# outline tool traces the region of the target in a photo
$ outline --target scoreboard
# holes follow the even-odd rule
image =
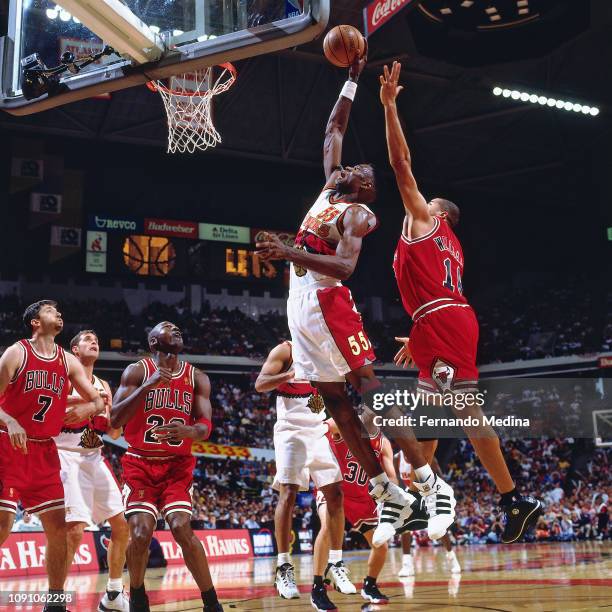
[[[288,285],[288,263],[283,261],[265,261],[260,259],[254,249],[262,230],[238,226],[229,226],[162,220],[144,220],[144,223],[131,219],[110,219],[100,215],[92,216],[97,228],[87,230],[85,265],[86,272],[145,277],[164,277],[189,280],[203,280],[226,281],[230,283],[251,282],[258,284],[280,287]],[[278,234],[283,241],[292,245],[295,235],[291,233],[269,230]]]

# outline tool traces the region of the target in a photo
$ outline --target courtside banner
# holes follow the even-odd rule
[[[12,576],[29,576],[46,574],[45,564],[46,538],[45,534],[41,532],[15,532],[10,534],[8,538],[0,548],[0,578]],[[95,545],[92,533],[86,531],[83,536],[83,540],[77,550],[71,567],[70,572],[97,572],[99,568]]]
[[[602,368],[612,368],[612,356],[603,356],[599,358],[599,367]]]
[[[410,5],[416,5],[418,0],[376,0],[363,9],[364,19],[364,26],[365,36],[368,37],[403,9]]]
[[[220,560],[250,558],[253,554],[250,535],[248,529],[229,529],[227,530],[195,530],[195,534],[202,543],[209,561],[213,559]],[[184,565],[182,550],[175,540],[170,531],[155,531],[154,536],[159,542],[168,565]]]
[[[145,218],[144,223],[144,232],[151,235],[173,237],[193,239],[198,239],[199,227],[198,223],[186,221],[161,219]]]

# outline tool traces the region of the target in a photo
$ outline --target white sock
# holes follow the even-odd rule
[[[454,550],[449,550],[451,551],[447,551],[446,555],[450,558],[455,556],[455,554]]]
[[[342,560],[342,550],[331,550],[330,548],[329,553],[329,557],[328,559],[329,563],[334,564]]]
[[[429,464],[425,464],[425,465],[419,468],[415,468],[415,474],[417,479],[419,483],[423,483],[427,481],[430,477],[433,478],[433,472]]]
[[[123,589],[123,585],[122,578],[118,578],[114,579],[109,578],[107,582],[107,585],[106,590],[110,592],[115,591],[121,592]]]
[[[370,482],[374,488],[377,484],[384,484],[388,482],[389,482],[388,476],[384,472],[375,477],[370,479]]]
[[[277,559],[277,567],[279,567],[284,564],[287,563],[291,563],[291,553],[287,552],[285,553],[279,553]]]
[[[403,564],[407,564],[411,562],[412,560],[412,555],[409,553],[405,554],[405,552],[402,556],[402,560]]]

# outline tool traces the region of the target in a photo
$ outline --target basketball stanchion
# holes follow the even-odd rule
[[[192,72],[179,74],[169,78],[167,86],[161,81],[150,81],[146,84],[151,90],[159,92],[164,104],[168,121],[168,153],[190,153],[216,146],[222,138],[214,126],[212,116],[212,101],[213,97],[226,91],[234,84],[237,74],[235,67],[230,62],[219,65],[220,72],[213,83],[213,66]]]

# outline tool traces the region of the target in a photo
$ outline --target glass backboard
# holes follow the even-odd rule
[[[120,0],[124,5],[158,37],[163,49],[160,60],[144,66],[117,54],[102,57],[77,73],[63,73],[60,80],[68,87],[61,93],[27,101],[22,92],[22,60],[36,53],[48,68],[59,65],[62,54],[71,52],[78,57],[102,51],[107,41],[86,26],[66,9],[51,0],[10,0],[8,36],[0,40],[2,66],[0,108],[15,114],[27,114],[100,93],[137,85],[153,78],[165,78],[171,74],[287,48],[313,39],[326,27],[329,11],[329,0]]]

